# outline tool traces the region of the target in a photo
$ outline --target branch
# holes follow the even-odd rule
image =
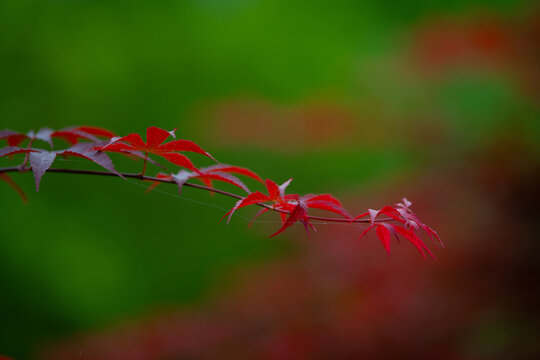
[[[55,168],[49,168],[47,172],[61,173],[103,176],[118,177],[117,175],[109,172],[101,171]],[[245,198],[239,195],[222,190],[208,187],[207,186],[190,183],[186,183],[182,185],[219,194],[240,200]],[[143,175],[140,173],[119,173],[126,178],[133,178],[143,181],[147,181],[176,184],[173,180],[168,180],[150,176]],[[371,219],[359,219],[352,221],[348,219],[313,216],[309,215],[308,218],[314,220],[329,222],[350,223],[370,223]],[[0,168],[0,173],[15,172],[27,172],[31,170],[31,167],[25,167],[17,166],[15,167],[8,167]],[[257,204],[253,204],[272,211],[289,214],[288,211],[277,209],[269,205],[259,203]],[[374,221],[379,222],[392,221],[392,218],[385,218],[381,219],[377,219]]]

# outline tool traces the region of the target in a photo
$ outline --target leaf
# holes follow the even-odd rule
[[[142,152],[138,151],[131,151],[127,150],[122,152],[126,157],[131,157],[136,160],[143,159],[145,159],[145,156]],[[166,169],[166,167],[147,156],[146,159],[148,162],[163,169]]]
[[[406,222],[402,219],[401,215],[398,210],[391,206],[385,206],[377,212],[379,212],[379,213],[387,216],[393,218],[393,219],[403,223]]]
[[[279,230],[269,237],[273,237],[281,233],[298,221],[302,221],[309,236],[309,230],[307,226],[307,207],[302,201],[298,201],[298,203],[285,222]]]
[[[200,169],[206,173],[218,171],[228,173],[232,173],[249,177],[262,183],[265,183],[257,174],[250,170],[246,168],[235,166],[223,164],[218,164],[210,166]]]
[[[416,215],[410,208],[412,204],[410,201],[403,197],[402,203],[397,203],[394,210],[398,213],[400,218],[397,220],[409,227],[413,229],[419,234],[421,229],[428,235],[434,243],[436,238],[440,245],[444,248],[445,246],[438,234],[432,229],[428,226],[421,222]]]
[[[249,188],[240,180],[234,176],[226,173],[214,172],[206,173],[204,169],[200,169],[196,172],[191,172],[184,170],[179,171],[177,174],[173,175],[173,180],[177,183],[180,193],[184,184],[190,179],[199,179],[208,184],[212,180],[217,180],[229,183],[238,187],[242,189],[248,193],[250,193]]]
[[[376,224],[371,224],[373,225],[368,226],[361,234],[359,238],[359,240],[367,234],[370,230],[376,226]]]
[[[306,204],[308,208],[314,208],[324,210],[338,214],[346,218],[351,218],[351,216],[346,209],[343,208],[343,207],[330,202],[324,201],[307,201]]]
[[[405,229],[405,228],[401,226],[393,225],[393,226],[396,231],[397,232],[408,240],[417,248],[424,258],[426,258],[424,251],[428,252],[436,261],[437,259],[435,256],[416,234],[410,229]]]
[[[93,142],[99,142],[98,137],[103,137],[109,139],[115,136],[115,134],[108,130],[96,127],[88,126],[75,126],[61,129],[56,131],[52,131],[49,135],[50,138],[53,138],[57,137],[62,138],[68,142],[72,145],[74,145],[78,143],[80,139],[84,139]],[[40,132],[43,130],[45,129],[41,129]]]
[[[192,178],[197,178],[203,180],[217,180],[229,183],[238,187],[245,191],[246,193],[250,193],[250,189],[239,179],[233,175],[227,173],[213,172],[214,173],[202,174],[197,174]]]
[[[289,179],[280,186],[270,179],[266,179],[265,183],[268,191],[268,195],[263,194],[258,191],[250,194],[245,198],[238,201],[235,205],[222,219],[228,216],[227,224],[236,210],[242,207],[254,204],[260,204],[266,202],[273,202],[273,209],[278,210],[282,221],[282,227],[275,233],[271,236],[275,236],[284,231],[294,223],[298,221],[302,222],[309,236],[310,235],[309,228],[316,230],[309,221],[309,217],[307,211],[309,207],[317,208],[337,213],[346,217],[350,217],[339,201],[329,194],[323,194],[319,195],[309,194],[301,198],[296,194],[285,194],[286,189],[293,179]],[[261,210],[256,214],[254,218],[265,212]]]
[[[274,208],[279,210],[290,211],[294,209],[293,205],[288,204],[289,199],[284,199],[286,198],[279,195],[281,194],[280,187],[275,182],[267,178],[265,181],[269,196],[257,191],[250,194],[246,197],[238,201],[233,208],[222,217],[222,219],[228,215],[227,225],[228,224],[232,216],[237,209],[250,205],[272,201],[274,204]],[[292,179],[290,179],[282,185],[284,190]],[[290,199],[298,200],[298,195],[290,195]],[[284,215],[281,213],[282,219]]]
[[[182,140],[175,140],[165,144],[159,146],[158,148],[161,153],[185,151],[194,152],[209,157],[215,161],[217,161],[212,155],[201,148],[195,143],[193,141],[180,139]]]
[[[8,147],[1,148],[0,151],[0,157],[11,155],[18,153],[27,153],[37,151],[33,149],[27,149],[11,146],[6,146]]]
[[[394,228],[394,225],[385,223],[382,223],[381,225],[386,227],[390,232],[396,239],[397,243],[399,243],[400,242],[398,234]]]
[[[399,238],[398,234],[404,237],[416,247],[424,257],[426,252],[435,259],[437,259],[418,235],[419,231],[423,229],[434,242],[434,238],[438,239],[440,244],[444,247],[444,245],[436,232],[432,229],[420,221],[409,207],[413,204],[404,197],[401,203],[398,203],[393,206],[385,206],[379,210],[370,209],[365,213],[359,215],[350,221],[353,221],[359,218],[369,215],[372,225],[361,234],[360,238],[364,236],[369,230],[376,226],[377,234],[379,238],[385,247],[389,244],[389,239],[393,234],[399,242]],[[401,224],[401,226],[380,221],[376,221],[377,216],[381,214],[385,215]]]
[[[29,160],[34,176],[36,184],[36,191],[39,191],[39,187],[41,179],[44,174],[50,167],[54,161],[57,155],[75,156],[84,158],[94,162],[109,171],[123,178],[121,174],[117,172],[110,158],[105,153],[94,150],[87,150],[92,148],[87,144],[78,144],[66,150],[49,152],[44,150],[37,152],[31,152],[30,155]]]
[[[28,199],[24,191],[19,185],[14,182],[10,176],[6,173],[0,173],[0,179],[1,179],[14,189],[18,194],[23,202],[23,203],[27,204],[28,203]]]
[[[390,239],[391,235],[389,230],[383,225],[378,225],[376,228],[376,233],[387,252],[388,256],[390,256]]]
[[[293,179],[291,177],[290,179],[286,181],[281,185],[277,188],[279,188],[279,195],[280,197],[284,197],[285,195],[285,191],[286,189],[289,185]]]
[[[185,170],[180,170],[177,174],[173,174],[171,177],[174,182],[178,185],[178,189],[180,194],[183,186],[190,178],[192,174],[193,173]]]
[[[111,138],[115,136],[116,135],[112,132],[108,130],[102,128],[90,126],[79,126],[74,129],[96,136],[98,136],[107,138]]]
[[[411,202],[404,197],[403,199],[402,197],[402,203],[403,207],[408,208],[412,205],[412,202]]]
[[[187,168],[191,170],[196,171],[197,169],[188,157],[184,155],[176,153],[166,153],[161,155],[170,162],[175,164],[176,165]]]
[[[207,187],[213,187],[212,181],[215,180],[226,182],[234,185],[249,193],[250,191],[248,187],[239,179],[235,176],[229,174],[233,173],[247,176],[256,180],[262,181],[258,175],[248,169],[236,166],[222,164],[218,164],[199,169],[195,168],[190,162],[183,165],[185,167],[192,167],[193,172],[182,170],[174,175],[174,181],[178,184],[180,193],[184,184],[190,179],[197,179],[203,182]],[[166,156],[173,155],[184,156],[180,154],[172,153],[170,154],[166,154]],[[160,183],[156,183],[151,186],[152,189],[156,187]],[[178,161],[177,165],[182,165]],[[185,157],[185,159],[190,160]]]
[[[72,129],[62,130],[55,131],[50,134],[50,138],[61,138],[63,139],[72,145],[79,143],[79,139],[83,139],[88,140],[92,142],[97,142],[100,140],[92,134],[85,133],[85,132]]]
[[[434,237],[437,239],[442,247],[445,248],[445,246],[441,239],[435,230],[434,230],[430,227],[424,224],[422,224],[422,228],[427,232],[430,237],[434,242],[433,237]]]
[[[53,146],[52,138],[57,137],[64,139],[73,145],[78,143],[79,139],[85,139],[94,142],[100,141],[97,136],[108,138],[110,138],[115,135],[107,130],[101,128],[89,126],[74,126],[55,131],[49,128],[41,128],[36,134],[34,131],[30,131],[26,134],[19,133],[9,130],[0,130],[0,139],[7,138],[8,145],[12,146],[16,146],[21,143],[24,139],[39,140],[47,142],[52,148]]]
[[[84,150],[84,147],[79,147],[76,145],[66,150],[58,152],[58,154],[71,156],[75,156],[85,158],[99,165],[114,174],[123,178],[124,178],[114,167],[112,161],[107,154],[99,151],[93,150]]]
[[[330,194],[317,194],[319,195],[313,194],[310,194],[302,196],[303,201],[323,201],[335,204],[336,205],[342,206],[341,202],[333,196]]]
[[[19,145],[23,140],[27,138],[28,137],[24,134],[7,129],[3,129],[5,130],[0,130],[0,139],[6,139],[7,141],[8,146],[12,146],[15,147]]]
[[[269,179],[265,179],[266,186],[268,191],[269,197],[274,200],[279,198],[280,196],[280,190],[278,185],[273,181]]]
[[[351,220],[350,222],[354,222],[354,221],[359,219],[361,218],[369,215],[369,212],[366,212],[362,213],[358,215],[352,219]]]
[[[36,187],[36,191],[39,191],[39,187],[41,179],[44,174],[50,167],[54,161],[56,157],[57,153],[55,152],[42,151],[40,152],[34,152],[30,153],[29,160],[34,175]]]
[[[304,195],[301,199],[305,202],[308,208],[315,208],[332,212],[341,215],[346,218],[352,218],[348,211],[343,207],[340,201],[333,196],[329,194],[318,194],[320,195],[312,194]]]
[[[199,153],[215,160],[209,153],[205,151],[192,141],[186,140],[176,140],[163,144],[164,141],[170,136],[174,136],[174,131],[168,131],[155,127],[149,127],[147,130],[146,142],[144,142],[139,134],[133,133],[120,138],[116,138],[107,145],[99,147],[98,150],[105,151],[119,152],[122,153],[128,151],[140,151],[146,154],[154,154],[165,157],[167,160],[176,164],[187,164],[188,168],[194,169],[194,166],[184,158],[174,155],[170,155],[175,153],[187,151]]]
[[[221,220],[227,216],[228,216],[227,225],[235,211],[243,207],[255,204],[263,203],[272,199],[270,197],[260,192],[256,191],[248,195],[244,198],[237,201],[233,208],[222,217]]]

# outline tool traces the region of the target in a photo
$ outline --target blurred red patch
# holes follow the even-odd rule
[[[201,122],[201,133],[206,133],[210,141],[227,146],[248,146],[267,149],[288,151],[305,148],[316,149],[339,145],[349,144],[355,139],[354,135],[357,130],[357,122],[352,110],[340,105],[326,102],[314,102],[293,106],[286,107],[259,100],[230,100],[215,105],[208,115],[208,120]]]

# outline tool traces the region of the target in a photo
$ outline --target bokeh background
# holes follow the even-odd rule
[[[0,184],[0,353],[19,359],[175,360],[180,359],[532,359],[540,357],[538,208],[540,171],[540,7],[535,1],[501,0],[408,1],[188,0],[139,1],[65,0],[0,0],[0,127],[21,131],[84,124],[108,128],[119,134],[142,132],[151,125],[177,130],[178,136],[196,141],[223,162],[244,166],[279,182],[294,177],[290,190],[297,193],[332,192],[355,213],[410,198],[418,215],[440,233],[448,249],[433,248],[440,261],[424,261],[409,243],[393,244],[390,259],[374,235],[357,240],[361,227],[323,224],[309,241],[298,227],[277,238],[267,238],[279,225],[271,213],[248,230],[247,225],[253,208],[239,213],[228,227],[218,221],[233,201],[186,188],[178,198],[174,187],[162,186],[149,194],[135,181],[47,173],[37,194],[30,174],[12,175],[27,191],[30,202],[25,206],[8,186]],[[117,159],[119,169],[132,170],[141,166]],[[56,166],[79,167],[86,164],[67,160]],[[208,164],[204,158],[192,156],[197,165]],[[2,157],[1,167],[15,162]]]

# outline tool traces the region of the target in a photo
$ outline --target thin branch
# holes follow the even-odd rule
[[[118,177],[117,175],[110,172],[102,171],[86,170],[57,168],[49,168],[46,172],[76,174],[102,176]],[[226,191],[192,183],[186,183],[182,185],[219,194],[240,200],[245,198],[243,196],[232,193]],[[143,175],[139,173],[119,173],[126,178],[132,178],[144,181],[148,181],[166,183],[176,183],[172,180],[165,179]],[[372,221],[369,219],[357,219],[353,221],[349,219],[322,217],[309,215],[308,219],[330,222],[353,223],[368,223]],[[15,167],[8,167],[0,168],[0,173],[15,172],[27,172],[31,170],[31,167],[23,167],[17,166]],[[277,209],[269,205],[258,203],[253,205],[255,205],[277,212],[289,214],[288,211]],[[382,219],[376,219],[375,221],[379,222],[392,221],[392,218],[386,218]]]

